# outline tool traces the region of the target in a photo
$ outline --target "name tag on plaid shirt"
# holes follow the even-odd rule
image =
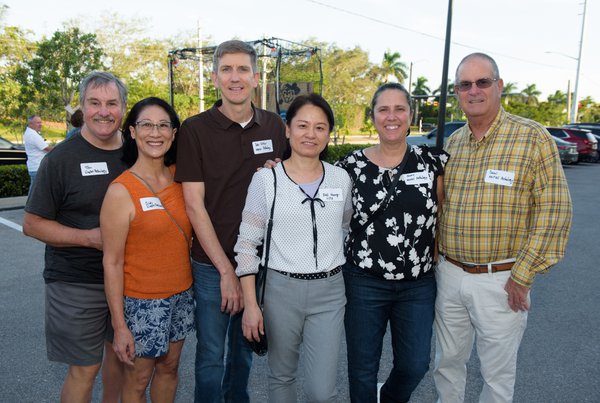
[[[485,182],[499,185],[512,187],[514,182],[515,174],[514,172],[488,169],[485,175]]]

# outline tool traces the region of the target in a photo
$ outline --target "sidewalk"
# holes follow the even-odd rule
[[[20,209],[24,207],[27,199],[27,196],[22,196],[18,197],[0,198],[0,211],[18,209]]]

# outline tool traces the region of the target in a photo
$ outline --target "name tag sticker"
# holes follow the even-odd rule
[[[512,187],[514,182],[515,174],[514,172],[497,170],[487,169],[485,176],[485,182],[499,185]]]
[[[139,198],[141,205],[143,211],[160,210],[164,209],[161,203],[159,198],[155,197],[147,197],[143,198]]]
[[[252,143],[254,151],[254,154],[262,154],[270,152],[273,152],[273,146],[272,141],[271,139],[268,139],[264,140],[256,141],[252,142]]]
[[[319,189],[318,195],[319,196],[317,197],[326,202],[329,201],[343,201],[343,197],[342,190],[341,188],[326,188],[324,189]]]
[[[415,172],[411,173],[403,174],[401,178],[408,185],[412,185],[429,184],[432,182],[432,178],[429,172],[425,171],[421,171],[419,172]]]
[[[104,175],[108,175],[109,173],[108,167],[106,162],[93,162],[89,163],[80,163],[81,172],[82,176],[91,176]]]

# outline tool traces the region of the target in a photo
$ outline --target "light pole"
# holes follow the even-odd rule
[[[585,23],[587,0],[584,0],[583,6],[584,5],[582,21],[580,41],[579,44],[578,57],[574,57],[561,52],[547,51],[545,53],[557,54],[571,59],[577,61],[577,67],[576,71],[575,84],[573,96],[571,103],[570,123],[577,123],[578,103],[578,93],[580,73],[581,62],[582,56],[583,40]]]
[[[578,99],[578,91],[579,81],[581,62],[583,42],[584,30],[585,23],[586,11],[587,0],[584,0],[584,5],[582,21],[580,42],[579,45],[579,51],[577,61],[577,68],[575,85],[574,92],[574,96],[572,102],[571,123],[577,123]]]

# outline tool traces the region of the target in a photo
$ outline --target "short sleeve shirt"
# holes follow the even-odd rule
[[[429,148],[413,146],[410,150],[406,164],[388,205],[363,231],[359,230],[379,208],[386,196],[394,177],[398,172],[398,167],[390,169],[377,166],[368,159],[362,150],[357,150],[336,163],[349,173],[353,181],[352,196],[354,211],[347,240],[348,259],[371,275],[387,280],[415,280],[422,276],[433,268],[436,223],[438,206],[437,193],[437,178],[442,174],[449,155],[444,152],[438,155],[433,155]]]
[[[27,163],[28,171],[33,172],[37,171],[42,160],[46,153],[44,150],[48,147],[47,143],[40,134],[33,129],[29,127],[27,127],[24,133],[24,144],[27,156]]]
[[[237,238],[248,187],[254,173],[260,167],[269,159],[281,158],[287,146],[284,123],[279,116],[273,113],[253,107],[254,114],[250,122],[244,127],[232,121],[219,111],[222,101],[218,101],[211,109],[184,121],[180,129],[178,140],[177,168],[175,179],[179,182],[203,182],[205,187],[205,206],[222,247],[233,265],[234,255],[233,249]],[[199,262],[211,264],[210,260],[194,235],[192,250],[192,257]]]
[[[123,172],[126,166],[121,160],[122,150],[102,150],[89,143],[81,136],[76,136],[62,142],[44,158],[39,168],[35,182],[26,204],[25,211],[57,222],[68,227],[83,229],[99,228],[99,214],[105,193],[110,183]],[[77,247],[54,247],[46,244],[44,276],[46,283],[56,281],[103,284],[102,252],[93,248]]]

